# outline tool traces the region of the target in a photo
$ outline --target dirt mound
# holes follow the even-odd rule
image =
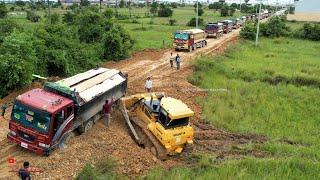
[[[74,137],[70,141],[65,149],[55,151],[48,157],[39,156],[8,142],[6,139],[8,121],[2,118],[0,122],[1,128],[5,129],[0,136],[0,151],[1,155],[0,164],[0,178],[8,179],[13,176],[8,171],[6,161],[9,156],[15,157],[19,165],[26,159],[33,165],[42,169],[44,173],[34,174],[35,179],[49,178],[50,179],[69,179],[75,177],[84,165],[88,162],[94,162],[106,156],[110,156],[114,158],[119,162],[118,171],[132,178],[145,174],[152,168],[159,166],[167,168],[185,164],[183,158],[173,157],[164,162],[157,159],[152,155],[148,149],[144,149],[140,147],[132,140],[122,117],[120,117],[119,112],[113,112],[111,126],[108,130],[100,121],[86,134]],[[239,32],[238,30],[226,35],[220,39],[209,39],[208,46],[191,53],[179,52],[182,58],[181,70],[177,71],[169,66],[169,59],[171,50],[152,51],[148,50],[136,53],[130,59],[119,62],[110,62],[105,64],[104,67],[111,68],[115,68],[128,73],[129,77],[128,90],[129,95],[135,93],[144,92],[144,81],[147,76],[151,76],[154,84],[154,91],[164,91],[168,95],[182,100],[195,112],[195,116],[191,120],[191,124],[195,128],[195,132],[193,152],[224,152],[235,153],[229,149],[234,144],[240,144],[247,143],[253,140],[259,141],[259,138],[234,134],[217,129],[201,119],[201,108],[196,102],[196,98],[206,96],[205,92],[189,83],[186,78],[193,73],[193,68],[190,62],[197,56],[203,54],[222,52],[226,46],[237,39]],[[2,100],[2,102],[10,102],[15,97],[25,91],[35,87],[39,87],[39,84],[33,84],[32,86],[19,91],[14,92]],[[10,111],[6,115],[6,119],[9,119]]]

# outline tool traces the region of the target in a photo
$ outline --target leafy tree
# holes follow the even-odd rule
[[[238,8],[238,4],[236,3],[232,3],[230,6],[230,7],[235,9]]]
[[[222,6],[220,12],[221,16],[224,17],[228,16],[229,14],[229,6],[225,4],[225,5]]]
[[[9,36],[5,38],[0,48],[0,82],[2,85],[0,88],[0,96],[5,95],[6,91],[26,85],[31,84],[32,75],[34,68],[33,64],[36,59],[35,52],[32,47],[32,39],[28,34],[15,31]]]
[[[78,30],[80,41],[83,42],[89,43],[96,42],[100,40],[102,36],[103,30],[104,21],[102,17],[99,13],[97,13],[90,11],[85,11],[84,13],[80,15],[78,20],[79,30]]]
[[[169,7],[164,4],[160,4],[160,9],[158,11],[158,16],[161,17],[171,17],[173,13],[173,12]]]
[[[133,40],[130,36],[122,27],[118,26],[113,26],[110,31],[106,32],[103,38],[104,56],[105,60],[120,60],[125,58],[129,56],[134,44]]]
[[[244,0],[246,5],[247,4],[249,4],[247,3],[251,0]]]
[[[20,7],[24,7],[26,5],[25,1],[24,1],[19,0],[15,2],[16,5]]]
[[[153,2],[151,5],[150,10],[150,12],[153,16],[157,13],[159,5],[157,2]]]
[[[113,10],[109,8],[107,9],[103,12],[104,17],[108,19],[109,19],[113,18],[115,14],[114,10]]]
[[[88,0],[81,0],[80,2],[80,6],[84,6],[85,7],[90,5],[90,1]]]
[[[39,0],[41,1],[37,1],[33,4],[35,4],[35,8],[38,10],[42,9],[46,9],[47,3],[43,0]]]
[[[74,10],[78,8],[79,6],[77,3],[73,3],[72,5],[67,8],[71,8],[69,9]]]
[[[222,5],[220,2],[215,2],[211,4],[209,4],[209,9],[215,9],[216,11],[220,9],[221,9]]]
[[[27,11],[27,14],[26,18],[32,22],[38,22],[39,21],[41,17],[38,15],[33,11]]]
[[[125,6],[125,1],[124,0],[120,0],[119,6],[120,8],[124,8]]]
[[[0,5],[0,18],[5,18],[7,15],[8,11],[4,2],[1,2]]]

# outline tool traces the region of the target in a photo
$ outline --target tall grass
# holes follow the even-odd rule
[[[213,161],[210,166],[204,167],[197,164],[191,168],[176,168],[170,171],[156,170],[149,175],[146,179],[155,179],[156,175],[162,179],[171,179],[178,177],[177,179],[320,179],[320,173],[320,107],[320,92],[319,85],[320,73],[319,44],[315,42],[284,38],[280,39],[261,39],[259,47],[254,47],[251,42],[243,41],[231,46],[224,55],[213,57],[200,57],[195,64],[196,73],[190,78],[191,82],[203,88],[214,89],[225,89],[229,91],[214,91],[209,93],[207,98],[199,101],[203,107],[203,114],[214,126],[238,133],[252,133],[268,136],[268,141],[263,144],[253,144],[247,149],[261,151],[265,154],[265,158],[255,158],[250,156],[222,161]]]

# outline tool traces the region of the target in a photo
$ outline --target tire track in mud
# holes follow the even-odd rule
[[[95,162],[105,156],[111,156],[117,160],[119,165],[117,170],[131,178],[145,174],[154,167],[158,166],[169,168],[180,165],[184,165],[184,158],[174,157],[164,162],[157,159],[146,149],[138,147],[129,134],[123,119],[116,110],[112,115],[112,123],[109,129],[99,122],[86,134],[81,135],[71,139],[66,149],[54,151],[49,157],[38,156],[6,141],[6,137],[1,135],[0,144],[1,149],[0,168],[6,167],[6,163],[8,156],[14,156],[19,163],[27,159],[32,165],[43,169],[43,173],[34,175],[35,178],[40,179],[44,178],[53,179],[72,179],[79,172],[86,162]],[[144,83],[147,76],[152,76],[154,85],[154,91],[164,91],[168,95],[183,100],[196,114],[190,121],[195,130],[195,141],[193,152],[199,152],[214,153],[217,151],[229,151],[231,144],[240,144],[252,141],[250,137],[245,138],[239,134],[239,136],[215,128],[201,119],[201,107],[194,101],[198,97],[205,97],[206,94],[199,88],[194,86],[187,81],[187,77],[193,73],[193,69],[191,62],[198,56],[223,51],[225,47],[236,40],[239,33],[239,29],[219,39],[208,39],[208,46],[198,49],[194,52],[178,52],[182,58],[181,69],[178,71],[169,67],[169,58],[171,52],[176,53],[171,50],[149,51],[138,52],[130,59],[118,62],[110,62],[105,64],[104,67],[111,68],[115,68],[129,74],[128,85],[128,94],[144,92]],[[11,174],[2,170],[0,173],[0,178],[10,179]],[[23,91],[22,89],[19,93],[15,92],[9,95],[6,99],[7,101],[12,100],[15,96]],[[0,121],[1,128],[7,126],[8,121]],[[25,91],[33,87],[31,87],[24,90]]]

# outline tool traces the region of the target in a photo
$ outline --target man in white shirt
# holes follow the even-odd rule
[[[151,92],[152,86],[152,82],[150,76],[149,76],[146,81],[145,84],[145,88],[147,92]]]

